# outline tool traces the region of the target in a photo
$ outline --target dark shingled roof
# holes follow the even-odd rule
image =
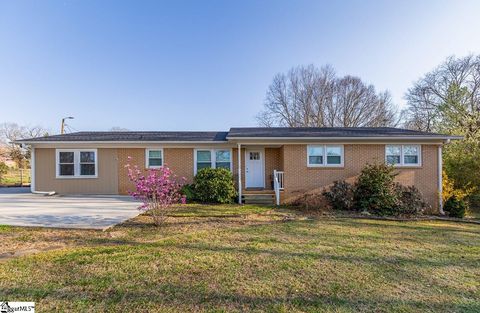
[[[178,142],[184,141],[188,142],[205,141],[226,141],[227,132],[206,132],[186,131],[178,132],[148,131],[133,131],[111,132],[106,132],[95,131],[91,132],[77,132],[60,135],[56,135],[19,140],[19,142],[25,141],[28,142],[59,142],[70,141],[74,142],[95,141],[104,142],[113,141],[167,141]]]
[[[225,142],[229,139],[240,138],[316,138],[355,137],[359,138],[380,137],[386,137],[391,138],[408,136],[409,137],[423,137],[443,139],[447,138],[460,139],[460,138],[439,134],[397,128],[379,127],[371,128],[367,127],[351,128],[329,127],[320,128],[312,127],[291,128],[285,127],[264,128],[262,127],[243,127],[241,128],[231,128],[229,132],[219,132],[211,131],[207,132],[195,131],[183,131],[179,132],[171,131],[138,131],[104,132],[97,131],[89,132],[79,132],[20,140],[16,142],[90,142],[88,141],[101,142],[127,141],[137,142]]]
[[[315,137],[397,137],[406,136],[437,137],[449,137],[446,135],[398,128],[382,127],[301,127],[297,128],[283,127],[277,127],[267,128],[263,127],[249,128],[241,127],[243,128],[231,128],[228,134],[227,138],[258,137],[270,138],[281,137],[286,138],[290,137],[295,138],[300,137],[304,138]]]

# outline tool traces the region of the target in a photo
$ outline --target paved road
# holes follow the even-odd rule
[[[0,225],[71,228],[104,229],[134,217],[140,213],[137,209],[140,203],[133,201],[129,196],[48,196],[33,194],[29,193],[29,188],[0,188]]]

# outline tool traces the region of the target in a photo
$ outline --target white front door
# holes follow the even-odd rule
[[[247,149],[245,159],[246,157],[245,166],[246,177],[245,184],[246,188],[265,188],[264,181],[265,183],[264,174],[264,169],[263,150],[255,149]]]

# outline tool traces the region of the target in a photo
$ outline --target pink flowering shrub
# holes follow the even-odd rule
[[[135,165],[129,163],[125,166],[127,169],[129,178],[135,185],[135,191],[128,193],[135,198],[143,203],[138,209],[144,211],[148,211],[151,215],[156,226],[158,226],[165,222],[168,213],[175,204],[186,203],[186,197],[180,192],[185,182],[185,178],[178,179],[176,175],[166,166],[156,169],[149,169],[146,174]],[[130,156],[127,160],[131,161]]]

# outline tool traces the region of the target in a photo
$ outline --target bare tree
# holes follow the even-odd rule
[[[452,56],[446,59],[446,61],[415,83],[413,87],[409,89],[406,95],[408,106],[406,113],[406,126],[410,128],[428,131],[437,130],[446,122],[445,112],[453,108],[447,104],[451,102],[452,92],[457,98],[461,93],[461,97],[454,102],[462,106],[456,109],[456,119],[460,122],[473,121],[468,127],[480,128],[480,121],[474,116],[478,116],[480,112],[480,56],[470,56],[462,58],[456,58]]]
[[[391,126],[398,124],[397,111],[392,103],[390,94],[386,92],[377,94],[372,85],[367,85],[358,78],[353,76],[337,77],[332,67],[327,65],[319,69],[312,65],[293,68],[286,74],[277,74],[268,89],[263,111],[257,117],[260,124],[267,127],[276,126],[303,127],[334,127]]]
[[[6,156],[16,162],[19,167],[24,166],[24,161],[30,158],[30,148],[23,148],[15,144],[14,141],[21,139],[24,139],[38,137],[48,135],[48,133],[46,129],[40,126],[22,126],[15,123],[4,123],[0,125],[0,143],[4,148]]]

